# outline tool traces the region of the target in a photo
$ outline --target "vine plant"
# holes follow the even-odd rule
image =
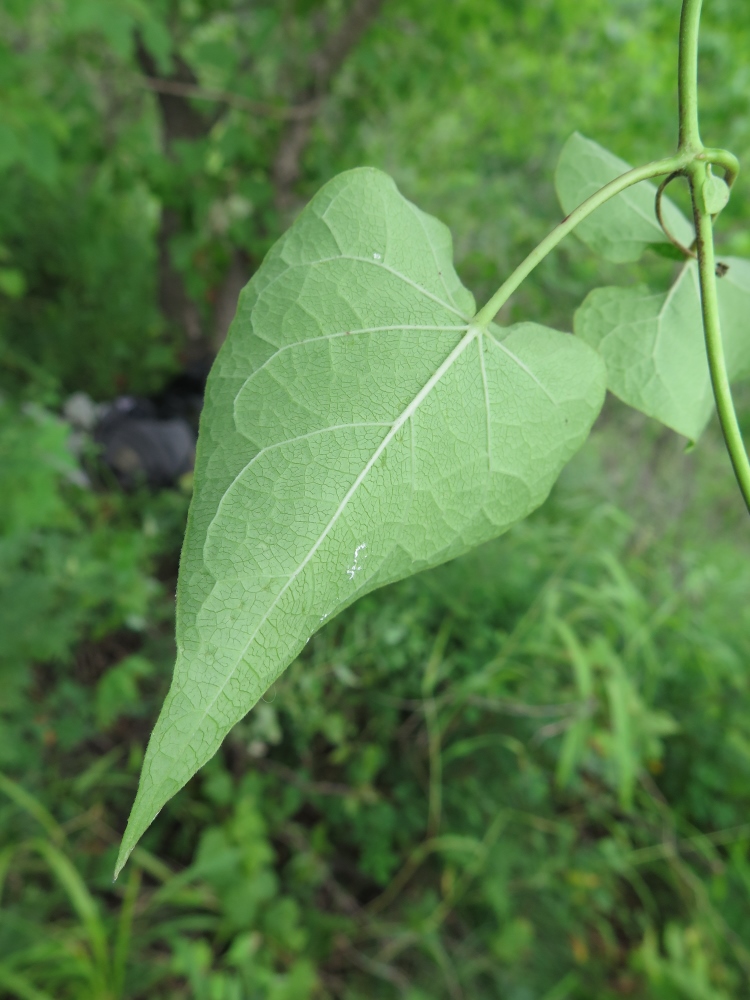
[[[116,873],[167,800],[216,752],[229,729],[248,712],[321,625],[366,592],[456,556],[508,529],[543,502],[564,465],[583,444],[604,401],[605,389],[695,441],[715,406],[740,489],[750,509],[750,467],[732,402],[728,379],[750,373],[750,340],[743,331],[750,304],[750,261],[714,258],[713,225],[738,174],[738,160],[728,151],[704,146],[699,133],[697,71],[700,0],[683,0],[679,40],[679,143],[675,154],[632,169],[592,141],[574,134],[562,151],[555,182],[567,217],[534,249],[479,311],[453,269],[450,232],[403,197],[389,176],[368,167],[343,173],[324,186],[270,252],[241,295],[236,318],[209,377],[197,453],[194,492],[181,560],[177,598],[177,658],[173,682],[147,748],[138,793],[121,846]],[[674,244],[685,265],[666,296],[640,288],[601,288],[591,293],[575,315],[575,337],[528,322],[502,329],[493,322],[499,310],[534,268],[572,231],[611,261],[635,260],[649,244]],[[674,177],[686,177],[691,190],[694,228],[663,193]]]

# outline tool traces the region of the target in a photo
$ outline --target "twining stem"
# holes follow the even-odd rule
[[[596,209],[623,191],[641,181],[683,170],[693,158],[691,153],[678,152],[677,154],[633,169],[616,178],[589,197],[548,234],[511,274],[474,318],[471,324],[486,327],[509,298],[525,279],[560,242]]]
[[[546,236],[514,271],[473,319],[472,325],[485,328],[525,279],[576,226],[602,205],[634,184],[660,176],[669,175],[659,189],[659,195],[672,177],[682,174],[688,177],[693,202],[703,321],[708,364],[719,420],[735,474],[746,505],[750,512],[750,460],[745,449],[731,395],[721,336],[713,238],[713,222],[703,203],[702,188],[708,175],[707,168],[710,163],[724,170],[726,183],[731,187],[739,171],[738,159],[726,150],[705,148],[700,137],[698,110],[698,42],[702,0],[683,0],[680,23],[678,80],[679,100],[679,144],[677,154],[631,170],[607,184],[580,205]],[[660,223],[660,197],[657,195],[657,213]]]
[[[703,211],[694,177],[690,179],[694,206],[704,334],[709,368],[716,405],[722,432],[738,484],[750,513],[750,465],[734,407],[727,373],[720,327],[713,235],[713,225],[711,216]]]
[[[700,139],[698,113],[698,37],[702,0],[683,0],[680,29],[679,72],[679,152],[694,155],[688,169],[696,231],[702,314],[709,371],[721,429],[740,490],[750,513],[750,461],[746,452],[731,394],[721,335],[713,236],[713,221],[703,204],[701,189],[707,178],[707,162],[717,163],[725,168],[727,182],[731,185],[739,168],[736,159],[729,154],[715,155],[717,151],[705,149]]]
[[[702,0],[683,0],[681,15],[679,38],[678,85],[679,103],[679,150],[696,153],[703,150],[699,129],[697,71],[699,27],[702,4]]]
[[[655,198],[655,213],[658,221],[663,231],[673,245],[686,257],[697,258],[697,254],[693,249],[682,244],[669,229],[663,216],[663,209],[662,202],[663,194],[667,186],[676,178],[683,176],[683,172],[674,172],[666,177],[660,184],[657,190]]]
[[[719,167],[724,170],[725,175],[724,180],[731,189],[731,187],[739,173],[740,166],[738,158],[728,151],[723,149],[705,147],[696,157],[696,161],[703,161]]]

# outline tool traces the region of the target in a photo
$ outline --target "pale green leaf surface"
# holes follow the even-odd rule
[[[594,251],[609,260],[620,263],[637,260],[649,244],[669,242],[656,217],[655,208],[656,186],[644,180],[616,196],[600,207],[576,228],[576,235]],[[561,206],[567,215],[606,184],[631,169],[630,165],[595,142],[575,132],[562,147],[555,174],[555,185]],[[663,196],[662,213],[666,224],[672,234],[683,244],[689,246],[695,237],[693,227],[672,201]]]
[[[632,288],[604,287],[591,292],[576,313],[574,324],[576,334],[602,354],[608,369],[608,388],[623,401],[695,441],[703,431],[713,411],[713,399],[704,342],[697,263],[691,262],[683,267],[677,280],[667,294],[655,294],[645,287]],[[729,379],[739,379],[750,374],[750,262],[737,258],[722,258],[730,269],[717,282],[722,333]]]
[[[722,178],[715,176],[710,171],[701,187],[701,195],[703,202],[704,211],[710,214],[715,215],[722,211],[729,201],[730,194],[730,190],[727,184]]]
[[[212,756],[231,727],[244,716],[326,620],[366,592],[453,557],[504,531],[543,502],[560,470],[584,440],[602,404],[606,378],[602,359],[579,339],[531,323],[485,332],[471,324],[475,303],[454,272],[449,230],[404,199],[388,176],[371,168],[345,172],[325,186],[271,251],[242,294],[234,323],[209,378],[197,452],[194,494],[182,556],[177,597],[177,659],[173,683],[149,743],[137,797],[118,858],[118,869],[166,801]]]

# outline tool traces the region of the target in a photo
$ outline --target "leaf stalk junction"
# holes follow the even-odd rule
[[[531,273],[561,241],[598,208],[630,187],[645,180],[664,177],[656,195],[656,216],[668,239],[687,256],[697,257],[700,283],[702,316],[707,358],[713,392],[722,433],[742,496],[750,513],[750,462],[742,437],[729,383],[722,339],[716,281],[717,273],[713,235],[713,214],[706,208],[703,193],[714,166],[722,170],[727,189],[731,188],[739,172],[739,160],[730,152],[720,148],[706,147],[700,138],[697,76],[699,28],[702,0],[683,0],[679,36],[678,84],[679,96],[679,139],[676,153],[628,171],[605,185],[583,202],[546,236],[516,268],[473,319],[472,326],[486,328],[510,297]],[[666,186],[678,176],[685,176],[690,187],[696,236],[694,250],[681,244],[664,225],[661,210],[661,197]]]

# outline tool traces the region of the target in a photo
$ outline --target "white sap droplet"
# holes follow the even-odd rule
[[[356,547],[352,566],[346,570],[347,574],[352,581],[356,573],[363,568],[359,563],[360,553],[367,547],[366,543],[362,543]]]
[[[380,260],[382,259],[382,255],[380,253],[374,252],[373,254],[373,258],[376,260]]]

